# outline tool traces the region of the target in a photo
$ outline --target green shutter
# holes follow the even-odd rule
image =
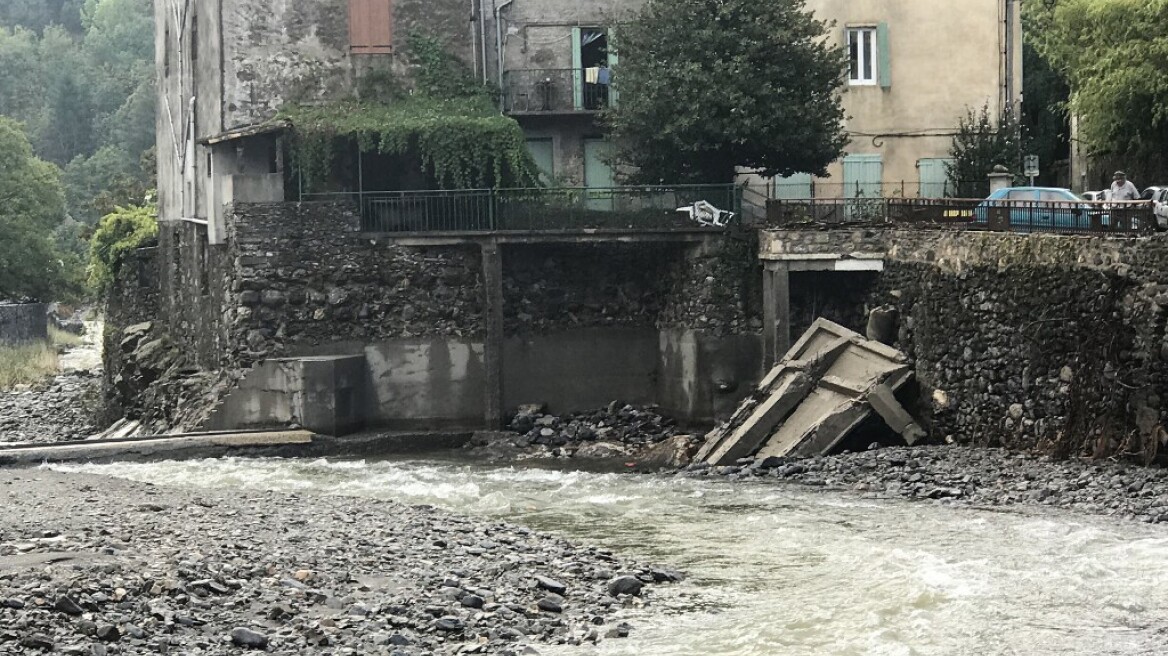
[[[882,198],[882,155],[848,155],[843,160],[844,198]]]
[[[581,110],[584,108],[584,82],[583,78],[581,46],[582,41],[581,28],[577,27],[572,27],[572,65],[573,97],[574,109]]]
[[[942,198],[949,195],[948,182],[948,166],[953,160],[946,158],[921,158],[918,163],[920,190],[919,196],[923,198]]]
[[[880,87],[887,89],[891,87],[891,59],[890,52],[889,31],[887,23],[882,22],[878,24],[876,32],[876,44],[878,52],[877,67],[878,82]]]
[[[616,49],[616,44],[615,29],[610,26],[607,30],[608,66],[611,69],[615,69],[618,62],[618,53]],[[618,91],[615,85],[615,75],[610,80],[608,92],[609,106],[616,106],[618,102]]]

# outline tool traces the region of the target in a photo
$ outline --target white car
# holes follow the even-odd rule
[[[1083,193],[1082,196],[1084,200],[1096,202],[1108,200],[1109,191],[1104,190],[1102,191],[1088,191]]]
[[[1140,200],[1152,201],[1153,205],[1153,211],[1156,218],[1159,229],[1163,230],[1168,228],[1168,185],[1163,186],[1152,186],[1145,189]]]

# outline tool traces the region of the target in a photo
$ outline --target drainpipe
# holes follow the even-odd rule
[[[514,0],[506,0],[500,5],[496,5],[494,11],[496,34],[497,62],[497,75],[499,90],[502,91],[503,87],[503,65],[504,59],[503,32],[500,17],[502,10],[506,8],[512,4]],[[500,109],[502,112],[503,106],[503,96],[501,93],[500,98]]]
[[[1004,81],[1004,105],[1013,114],[1015,110],[1014,103],[1014,68],[1013,63],[1015,50],[1014,37],[1014,0],[1004,0],[1004,55],[1005,59],[1004,68],[1005,72]]]
[[[484,9],[485,0],[471,0],[477,8],[476,12],[479,25],[479,34],[480,58],[482,69],[482,80],[485,85],[488,80],[487,49],[486,38],[485,12]]]

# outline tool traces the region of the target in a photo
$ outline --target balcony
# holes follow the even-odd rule
[[[592,83],[588,81],[587,69],[570,69],[523,69],[507,71],[504,77],[503,91],[505,112],[514,115],[588,114],[596,112],[608,106],[615,101],[615,93],[609,84]]]

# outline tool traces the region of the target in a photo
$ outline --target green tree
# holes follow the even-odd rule
[[[951,163],[947,165],[949,186],[958,198],[983,198],[989,195],[989,183],[988,176],[997,165],[1002,165],[1017,177],[1021,175],[1024,150],[1024,133],[1013,112],[1006,111],[995,121],[987,105],[976,111],[971,109],[961,120],[950,150]]]
[[[34,157],[29,139],[15,121],[0,116],[0,236],[0,298],[12,299],[29,298],[48,299],[67,290],[68,273],[52,238],[52,231],[64,220],[64,197],[59,178],[60,172],[54,165]]]
[[[736,166],[746,167],[767,176],[805,172],[826,175],[826,166],[840,156],[847,141],[842,124],[844,116],[838,92],[844,80],[846,60],[843,49],[825,44],[827,26],[807,12],[803,0],[760,2],[756,0],[648,0],[634,20],[619,27],[615,37],[620,56],[614,79],[620,102],[603,117],[617,147],[616,161],[634,168],[630,181],[720,183],[733,181]]]
[[[1057,71],[1053,70],[1044,57],[1031,44],[1025,44],[1023,52],[1023,67],[1025,71],[1022,110],[1022,124],[1029,138],[1030,153],[1037,155],[1042,163],[1040,181],[1053,186],[1057,182],[1055,163],[1069,159],[1070,153],[1070,125],[1067,107],[1070,91],[1065,81]]]
[[[1162,154],[1168,150],[1168,34],[1164,19],[1168,14],[1168,0],[1032,0],[1037,18],[1045,29],[1035,37],[1037,48],[1066,79],[1071,89],[1070,109],[1079,119],[1079,139],[1093,155],[1122,155],[1142,164],[1145,175],[1168,173]]]
[[[89,273],[89,280],[91,287],[100,291],[106,291],[113,280],[126,254],[156,239],[158,233],[157,216],[157,208],[153,206],[134,206],[130,207],[119,207],[101,219],[92,237]]]

